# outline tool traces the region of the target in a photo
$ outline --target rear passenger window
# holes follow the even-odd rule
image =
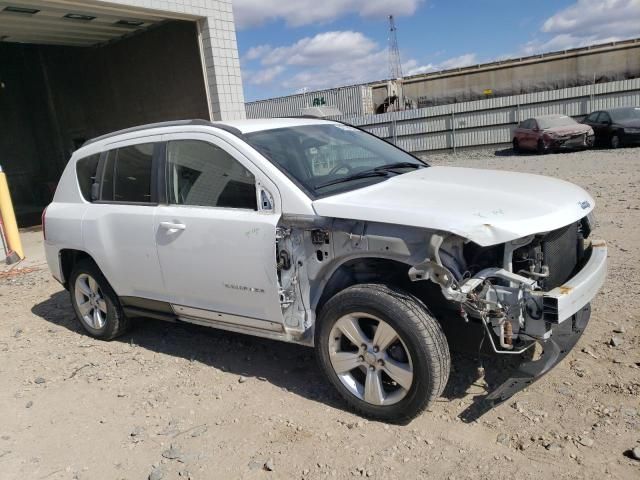
[[[83,158],[77,161],[76,165],[76,169],[79,186],[84,199],[90,202],[97,199],[92,197],[92,188],[95,182],[97,170],[100,154],[96,154],[91,156]]]
[[[152,165],[154,144],[150,143],[125,147],[110,151],[107,156],[103,175],[101,200],[131,203],[152,203]]]
[[[255,178],[247,169],[224,150],[212,144],[203,141],[191,140],[170,141],[167,146],[169,195],[169,203],[183,205],[236,208],[257,210],[257,204]]]

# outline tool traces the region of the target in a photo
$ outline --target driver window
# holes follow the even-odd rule
[[[168,141],[167,150],[168,176],[168,195],[170,204],[215,207],[237,208],[257,210],[257,201],[255,181],[255,176],[224,150],[208,142],[193,140]]]
[[[598,123],[610,123],[611,121],[611,119],[608,113],[606,112],[601,112],[598,119]]]

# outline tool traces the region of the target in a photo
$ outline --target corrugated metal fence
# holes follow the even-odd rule
[[[363,85],[352,86],[321,91],[308,92],[289,96],[251,102],[245,104],[247,118],[268,118],[300,115],[302,109],[315,106],[330,106],[338,108],[344,115],[365,115],[373,112],[373,102],[371,88]]]
[[[362,128],[382,138],[390,140],[405,150],[413,152],[507,143],[511,143],[511,133],[515,125],[525,119],[536,116],[557,113],[580,118],[595,110],[624,106],[640,106],[640,78],[598,84],[452,104],[376,115],[342,116],[338,119]]]

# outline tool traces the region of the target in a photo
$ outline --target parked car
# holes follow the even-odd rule
[[[583,120],[583,124],[590,126],[594,130],[595,134],[596,145],[616,148],[627,145],[636,145],[640,144],[640,107],[625,107],[593,112]]]
[[[369,133],[341,123],[307,119],[273,119],[226,122],[180,121],[132,128],[91,140],[74,153],[62,175],[54,198],[43,216],[46,255],[51,274],[69,290],[76,317],[89,335],[106,341],[124,333],[134,317],[186,322],[314,347],[326,377],[357,412],[386,421],[406,421],[424,410],[444,389],[451,365],[445,328],[452,343],[467,329],[499,355],[512,355],[542,344],[545,354],[540,360],[523,363],[518,371],[487,398],[491,405],[500,403],[554,367],[573,347],[589,322],[589,303],[604,282],[607,253],[604,241],[591,239],[593,198],[581,188],[561,180],[511,172],[431,166]]]
[[[593,147],[594,141],[594,130],[589,126],[580,124],[570,117],[565,115],[547,115],[528,119],[520,123],[514,131],[512,144],[515,152],[523,150],[535,151],[540,154],[565,149],[581,149]]]

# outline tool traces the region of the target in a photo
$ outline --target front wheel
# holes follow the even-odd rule
[[[537,147],[536,150],[538,154],[543,155],[547,153],[548,153],[549,150],[547,146],[541,138],[537,143]]]
[[[621,147],[622,143],[621,137],[619,133],[615,132],[611,137],[610,142],[610,146],[612,149],[616,149]]]
[[[316,352],[320,366],[332,384],[353,409],[368,417],[393,422],[407,422],[427,408],[430,403],[442,393],[448,378],[450,367],[450,355],[446,339],[438,323],[419,300],[407,293],[393,287],[377,284],[366,284],[349,287],[331,298],[323,308],[319,316],[316,340]]]
[[[513,152],[516,153],[520,153],[520,148],[518,139],[514,138],[512,143],[513,147]]]

